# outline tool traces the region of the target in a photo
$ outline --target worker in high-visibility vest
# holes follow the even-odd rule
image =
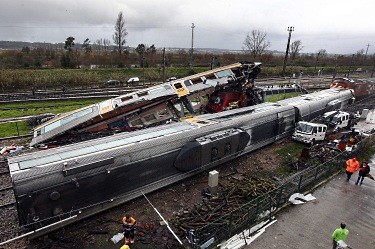
[[[130,247],[129,246],[125,244],[126,245],[124,245],[119,249],[130,249]]]
[[[349,181],[351,177],[351,175],[357,171],[359,167],[359,163],[356,158],[357,157],[353,157],[353,158],[346,161],[346,164],[347,168],[346,166],[347,181]]]
[[[136,220],[128,214],[126,214],[123,218],[122,220],[123,224],[124,234],[125,240],[125,244],[133,244],[134,242],[134,235]]]

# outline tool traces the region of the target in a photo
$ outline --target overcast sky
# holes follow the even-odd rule
[[[119,0],[1,0],[0,17],[0,40],[11,41],[46,42],[57,43],[65,41],[67,37],[72,36],[76,38],[76,42],[81,43],[88,37],[92,43],[99,39],[104,38],[112,40],[116,20],[119,12],[123,12],[128,33],[126,45],[134,47],[141,43],[149,45],[154,44],[157,48],[166,47],[173,47],[190,48],[192,37],[192,23],[195,23],[194,34],[194,48],[205,48],[242,49],[245,36],[252,30],[259,30],[267,32],[267,38],[270,43],[270,50],[285,51],[288,38],[288,26],[294,27],[290,41],[301,40],[303,47],[302,53],[314,53],[321,49],[326,49],[329,54],[352,54],[362,49],[366,50],[369,43],[368,54],[375,54],[375,23],[374,19],[375,5],[375,0],[256,0]]]

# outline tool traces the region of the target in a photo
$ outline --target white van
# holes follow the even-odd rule
[[[313,123],[301,121],[297,123],[295,130],[292,136],[292,139],[300,142],[307,143],[313,143],[316,141],[321,141],[325,139],[327,129],[327,125],[323,124]]]
[[[128,82],[126,83],[130,83],[139,82],[140,81],[139,77],[132,77],[126,81]]]
[[[349,127],[349,124],[350,114],[346,112],[340,111],[331,111],[333,112],[328,112],[323,115],[323,117],[326,121],[329,126],[337,128],[344,128]]]

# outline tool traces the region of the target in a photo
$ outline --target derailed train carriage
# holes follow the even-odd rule
[[[232,159],[291,135],[296,123],[301,120],[307,121],[332,109],[343,109],[353,102],[352,90],[337,89],[328,89],[319,92],[308,94],[274,103],[266,103],[219,113],[201,115],[168,124],[128,133],[123,133],[47,150],[11,157],[8,161],[17,203],[20,224],[34,228],[45,227],[49,224],[59,222],[58,227],[107,209],[125,202],[185,178],[219,165]]]

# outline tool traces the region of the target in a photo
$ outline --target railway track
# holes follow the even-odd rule
[[[10,239],[18,235],[19,233],[17,208],[16,206],[16,202],[10,175],[6,160],[1,158],[0,159],[0,222],[0,242]]]
[[[6,207],[14,205],[16,203],[11,180],[9,168],[8,169],[7,163],[5,159],[4,159],[0,161],[0,212],[3,207]]]
[[[114,97],[141,89],[152,85],[142,85],[140,86],[126,86],[122,87],[110,88],[99,88],[77,89],[71,89],[67,91],[55,90],[40,90],[35,92],[34,94],[30,91],[24,92],[4,93],[0,93],[0,103],[8,103],[24,101],[40,101],[62,99],[66,99],[99,98]]]
[[[96,87],[84,89],[78,88],[73,88],[66,91],[58,90],[38,90],[33,93],[31,91],[8,93],[0,93],[0,103],[7,103],[25,101],[36,101],[47,100],[66,99],[89,98],[112,98],[124,94],[146,88],[159,83],[153,84],[143,84],[131,86],[113,87],[100,88]],[[290,84],[298,82],[305,88],[314,88],[318,86],[318,89],[323,88],[327,88],[332,78],[330,76],[320,78],[308,77],[300,79],[294,78],[262,78],[257,80],[257,84],[260,86],[265,86]]]
[[[2,208],[14,205],[16,203],[13,191],[13,187],[11,186],[8,186],[0,188],[0,213]]]

